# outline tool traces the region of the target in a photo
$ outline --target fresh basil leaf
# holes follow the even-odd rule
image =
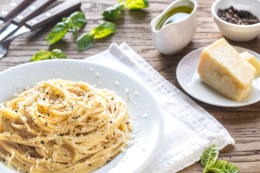
[[[38,52],[33,56],[29,62],[39,61],[41,60],[56,59],[67,59],[66,55],[60,50],[59,49],[55,49],[50,52],[46,51],[47,50],[42,50]]]
[[[70,22],[71,26],[77,27],[79,28],[83,26],[87,23],[87,20],[84,14],[80,12],[74,12],[74,13],[70,15]]]
[[[203,168],[204,168],[203,173],[207,172],[209,167],[211,167],[211,164],[212,166],[217,159],[219,154],[219,153],[217,145],[215,145],[217,144],[213,145],[206,150],[201,157],[201,164]]]
[[[148,8],[149,6],[149,2],[146,0],[126,0],[126,2],[127,8],[132,9],[137,9]]]
[[[63,23],[67,25],[68,27],[70,24],[70,18],[68,17],[63,17],[62,19]]]
[[[218,161],[215,161],[213,165],[210,165],[212,166],[208,168],[209,171],[217,173],[238,173],[240,170],[241,169],[236,166],[226,161],[220,160],[216,160]]]
[[[64,23],[69,19],[67,17],[63,17],[62,19],[62,23],[63,21]]]
[[[119,0],[119,4],[120,3],[124,5],[124,8],[127,8],[126,4],[123,0]]]
[[[61,22],[57,24],[52,30],[49,34],[46,39],[48,43],[52,43],[51,44],[56,42],[63,38],[67,32],[68,32],[69,28],[65,23]]]
[[[50,59],[52,55],[51,54],[51,53],[45,50],[42,50],[38,52],[30,59],[29,63],[30,62],[32,62],[37,61]]]
[[[58,49],[53,49],[55,50],[52,50],[50,54],[51,54],[51,59],[67,59],[67,55],[66,57],[65,53]]]
[[[77,49],[80,50],[85,50],[91,47],[95,42],[95,38],[94,34],[90,33],[86,33],[82,35],[77,39],[76,43],[77,45]]]
[[[116,5],[109,7],[106,9],[105,10],[102,15],[107,19],[112,20],[114,20],[117,16],[120,10],[124,8],[124,5],[121,3],[117,4],[114,4]]]
[[[73,33],[73,37],[76,38],[77,36],[77,28],[76,27],[72,27],[71,29]]]
[[[116,30],[116,25],[113,23],[109,22],[105,22],[96,28],[94,28],[91,32],[91,33],[95,33],[95,39],[100,38],[102,38],[111,34],[115,32]]]

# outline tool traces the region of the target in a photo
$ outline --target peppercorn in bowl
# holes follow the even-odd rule
[[[224,36],[231,40],[239,42],[244,42],[249,41],[253,39],[259,35],[260,31],[260,1],[256,0],[216,0],[212,6],[212,13],[214,20],[216,23],[218,27]]]

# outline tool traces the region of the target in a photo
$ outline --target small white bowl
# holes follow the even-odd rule
[[[211,9],[214,20],[218,26],[223,35],[231,40],[239,42],[244,42],[249,41],[253,39],[259,35],[260,31],[260,23],[249,25],[240,25],[229,23],[219,18],[217,14],[219,9],[224,9],[228,8],[233,5],[234,9],[242,10],[246,10],[252,13],[253,14],[260,20],[260,1],[258,0],[219,0],[215,1]]]

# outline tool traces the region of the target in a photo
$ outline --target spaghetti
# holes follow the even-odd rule
[[[32,173],[49,172],[63,173],[68,172],[91,172],[111,161],[111,160],[125,148],[130,137],[131,126],[126,113],[126,103],[113,93],[107,90],[94,88],[83,82],[64,81],[59,79],[58,80],[44,81],[37,84],[34,88],[26,90],[16,98],[8,102],[2,103],[0,107],[1,122],[0,125],[0,157],[5,162],[23,171]]]

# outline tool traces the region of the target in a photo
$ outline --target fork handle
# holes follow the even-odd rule
[[[80,8],[81,4],[82,3],[78,0],[67,0],[61,4],[49,10],[34,18],[27,22],[26,22],[25,26],[29,28],[31,31],[35,30],[52,21],[55,19],[56,19],[63,16],[68,13],[70,13]]]
[[[57,0],[38,0],[36,1],[28,6],[28,7],[16,16],[12,21],[12,22],[18,26],[20,26],[24,24],[24,23],[37,15],[43,10],[47,7],[52,3],[56,1]]]
[[[1,11],[0,12],[0,19],[4,20],[5,22],[11,18],[18,12],[22,10],[25,5],[31,1],[32,0],[13,0]]]

